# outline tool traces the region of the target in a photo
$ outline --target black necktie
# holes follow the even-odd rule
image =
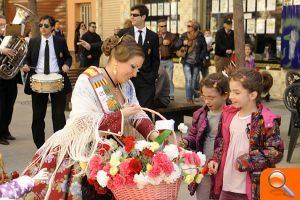
[[[143,45],[142,32],[144,31],[140,30],[138,31],[139,33],[138,43],[140,46],[144,46]]]
[[[44,59],[44,74],[49,74],[50,70],[49,67],[49,49],[48,40],[46,40],[45,52]]]

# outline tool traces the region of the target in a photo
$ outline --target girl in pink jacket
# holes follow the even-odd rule
[[[215,143],[214,155],[208,165],[210,173],[215,174],[214,193],[216,196],[220,196],[220,200],[227,200],[231,199],[240,200],[256,200],[260,199],[259,182],[260,175],[263,170],[267,168],[274,167],[276,163],[280,162],[283,156],[283,152],[284,148],[283,143],[280,137],[280,116],[276,115],[259,102],[263,87],[263,81],[259,72],[246,68],[242,68],[233,73],[230,79],[230,93],[229,97],[233,105],[224,107],[221,118]]]

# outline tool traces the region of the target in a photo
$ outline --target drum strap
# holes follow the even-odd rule
[[[103,74],[98,71],[95,67],[90,67],[84,71],[83,74],[87,75],[89,77],[89,81],[96,95],[100,105],[104,113],[109,113],[113,112],[118,111],[121,107],[120,103],[116,100],[110,87],[106,79]]]

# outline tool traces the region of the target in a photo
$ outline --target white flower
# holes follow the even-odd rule
[[[165,175],[163,173],[158,176],[154,178],[152,178],[148,176],[146,176],[146,178],[150,184],[155,185],[159,185],[164,179]]]
[[[195,165],[185,164],[181,164],[180,166],[183,172],[183,174],[194,176],[197,174],[197,170]]]
[[[145,176],[141,173],[139,174],[135,174],[134,177],[134,181],[137,185],[138,189],[143,189],[146,184],[148,184],[148,180],[147,180],[146,176]]]
[[[119,150],[115,151],[115,152],[111,154],[111,158],[115,159],[116,160],[120,160],[122,155],[122,152]]]
[[[205,165],[206,161],[206,155],[199,151],[198,153],[197,151],[197,154],[200,160],[200,166],[203,167]]]
[[[178,165],[177,165],[174,163],[173,162],[174,170],[171,174],[171,175],[164,178],[164,181],[169,184],[170,183],[174,183],[179,177],[180,179],[181,174],[181,170]]]
[[[145,141],[147,140],[140,140],[138,141],[137,141],[135,145],[135,149],[139,149],[137,150],[142,151],[146,148],[150,148],[151,145],[150,142]]]
[[[155,142],[151,142],[150,145],[151,145],[150,149],[153,153],[154,152],[159,149],[160,146],[159,143]]]
[[[177,146],[173,144],[170,144],[166,146],[165,147],[163,151],[168,157],[171,161],[172,160],[178,157],[179,154]]]
[[[116,152],[112,153],[111,157],[109,163],[110,161],[110,165],[116,167],[120,165],[120,161],[122,154],[122,152],[118,150]]]
[[[97,181],[102,188],[103,186],[103,188],[107,186],[107,183],[109,179],[109,177],[108,177],[106,172],[102,170],[99,170],[97,173],[97,177],[96,175]]]
[[[180,123],[178,127],[178,130],[182,132],[184,134],[186,134],[188,130],[188,128],[184,123]]]
[[[112,151],[118,148],[118,146],[117,142],[113,139],[109,139],[108,142],[109,146],[110,144],[111,149],[110,150]]]

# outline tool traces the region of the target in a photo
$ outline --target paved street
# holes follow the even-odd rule
[[[12,141],[10,145],[6,146],[0,145],[0,152],[3,154],[6,165],[6,171],[11,171],[15,169],[21,171],[23,170],[27,163],[31,160],[32,156],[36,150],[36,148],[33,142],[31,132],[31,121],[32,119],[31,102],[30,96],[23,94],[23,86],[19,86],[19,93],[16,102],[14,111],[13,120],[10,127],[11,132],[17,139],[16,141]],[[285,150],[288,146],[288,138],[287,134],[290,116],[289,111],[285,109],[283,102],[278,100],[274,100],[267,104],[275,113],[280,114],[282,118],[281,131],[281,135],[285,142]],[[292,163],[286,163],[286,157],[287,149],[285,152],[285,156],[282,162],[277,166],[282,167],[300,167],[300,154],[299,149],[295,149],[294,154],[292,159]],[[46,121],[46,133],[48,137],[52,133],[51,110],[49,105],[47,112]],[[183,184],[180,191],[180,195],[179,199],[189,200],[190,199],[197,199],[191,197],[188,193],[186,185]],[[185,101],[185,91],[178,88],[175,92],[175,100],[179,102]],[[190,124],[191,122],[191,117],[185,117],[185,123]],[[66,113],[68,117],[69,113]]]

